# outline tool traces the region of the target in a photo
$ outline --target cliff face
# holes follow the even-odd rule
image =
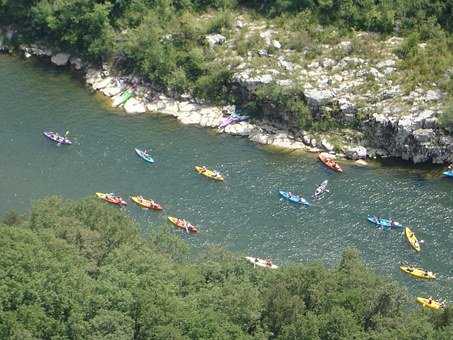
[[[307,53],[275,48],[276,41],[271,39],[279,33],[273,30],[266,30],[264,36],[264,40],[267,47],[255,54],[249,52],[235,68],[234,82],[237,95],[241,104],[256,100],[256,90],[264,86],[297,87],[315,119],[320,120],[327,119],[333,121],[338,129],[345,127],[351,127],[359,132],[360,137],[352,142],[367,147],[369,155],[401,158],[415,163],[426,162],[441,163],[453,161],[453,149],[452,136],[439,125],[439,118],[443,111],[447,96],[436,83],[417,84],[415,88],[408,85],[406,78],[407,70],[402,69],[402,62],[395,52],[403,44],[403,39],[394,37],[382,41],[370,34],[360,33],[351,39],[330,45],[322,45],[318,55],[308,58]],[[278,106],[267,103],[262,107],[261,118],[281,127],[285,127],[297,134],[300,129],[298,112],[279,110]],[[338,147],[344,152],[350,148],[347,141]],[[311,136],[303,140],[313,145]],[[329,140],[328,132],[322,138]],[[418,48],[425,49],[425,45],[421,44]],[[319,137],[317,144],[322,147]],[[303,131],[299,134],[303,136],[307,133]]]
[[[366,140],[369,145],[376,149],[377,155],[397,157],[417,163],[426,162],[438,163],[449,162],[453,162],[453,137],[443,133],[437,125],[437,120],[433,118],[433,111],[427,110],[420,113],[401,117],[386,116],[381,114],[376,114],[371,118],[363,123],[362,128],[366,135]]]

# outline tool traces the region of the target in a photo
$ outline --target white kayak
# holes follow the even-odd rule
[[[244,258],[249,262],[255,265],[260,267],[272,269],[276,269],[279,268],[278,266],[274,264],[270,261],[258,258],[248,256]]]
[[[312,197],[314,198],[318,198],[325,193],[330,191],[327,189],[328,181],[329,180],[325,180],[317,187]]]

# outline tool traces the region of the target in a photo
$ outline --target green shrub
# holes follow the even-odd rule
[[[215,64],[210,67],[206,74],[198,78],[195,83],[194,90],[194,95],[199,98],[211,101],[215,103],[228,103],[232,102],[231,92],[232,78],[232,72],[223,66]]]
[[[232,28],[233,24],[233,16],[231,12],[227,10],[222,10],[217,13],[210,21],[208,25],[208,30],[207,28],[208,33],[223,33],[225,34]]]

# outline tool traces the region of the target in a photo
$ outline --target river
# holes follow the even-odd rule
[[[0,201],[0,215],[11,209],[27,213],[33,200],[54,194],[73,199],[95,195],[96,191],[120,193],[125,198],[134,193],[153,198],[164,206],[164,212],[145,212],[130,202],[126,210],[146,229],[162,224],[171,228],[166,221],[167,214],[185,218],[200,227],[201,233],[195,237],[181,236],[197,247],[213,243],[243,254],[273,258],[276,264],[318,261],[331,265],[337,263],[343,251],[349,246],[360,250],[367,265],[379,273],[404,283],[412,294],[430,295],[453,300],[453,181],[439,177],[441,169],[415,168],[408,165],[372,163],[370,167],[362,168],[347,162],[343,163],[344,174],[333,173],[322,166],[313,155],[273,151],[255,145],[246,139],[218,134],[214,130],[182,125],[172,118],[154,114],[131,116],[110,108],[102,97],[88,92],[81,82],[65,71],[28,60],[0,55]],[[366,221],[367,213],[390,217],[412,227],[419,239],[426,240],[419,255],[411,250],[399,231],[381,231]],[[301,207],[279,200],[278,189],[302,193],[308,198],[323,179],[329,179],[331,194],[309,207]],[[440,274],[435,282],[416,281],[399,272],[401,262],[416,264]],[[69,131],[75,145],[57,147],[42,135],[43,130]],[[192,168],[200,163],[215,168],[225,175],[225,183],[215,182],[195,173]],[[146,164],[133,153],[136,146],[151,148],[156,161],[154,165]]]

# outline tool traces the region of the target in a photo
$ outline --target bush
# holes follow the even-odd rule
[[[229,11],[219,11],[209,23],[208,26],[208,30],[207,28],[208,33],[223,33],[227,31],[232,28],[233,24],[233,17],[231,12]]]
[[[231,90],[232,82],[232,72],[223,66],[215,64],[211,66],[205,74],[196,80],[194,90],[194,95],[199,98],[212,101],[215,103],[223,104],[232,103],[232,94]]]

